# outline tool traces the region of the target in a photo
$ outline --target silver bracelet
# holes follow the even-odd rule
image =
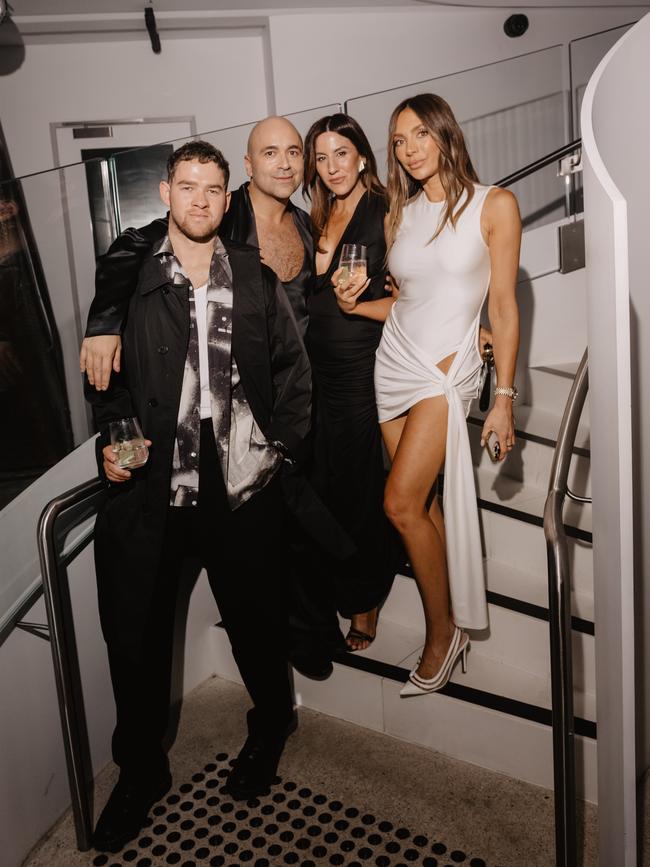
[[[494,390],[494,396],[501,395],[508,397],[513,401],[517,400],[518,394],[518,389],[515,387],[503,387],[497,386]]]

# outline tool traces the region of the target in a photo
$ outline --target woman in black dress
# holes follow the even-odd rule
[[[313,371],[316,411],[312,481],[318,493],[356,545],[356,554],[344,561],[319,563],[321,594],[334,599],[340,613],[352,621],[346,641],[349,650],[364,650],[375,637],[378,607],[390,589],[398,561],[399,544],[383,512],[384,471],[382,447],[376,408],[373,379],[375,353],[393,298],[386,290],[384,219],[386,211],[385,191],[377,176],[375,160],[367,138],[356,121],[345,114],[336,114],[314,122],[305,139],[305,194],[311,199],[316,253],[316,270],[308,297],[309,324],[306,341]],[[342,244],[363,244],[367,249],[368,284],[360,296],[343,311],[334,291]],[[354,286],[347,283],[344,288],[354,297]],[[329,600],[322,598],[321,616]]]

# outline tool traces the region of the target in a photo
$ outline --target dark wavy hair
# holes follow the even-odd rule
[[[394,141],[397,118],[405,109],[411,109],[434,139],[440,151],[438,172],[446,199],[446,205],[432,241],[449,221],[454,228],[459,218],[472,199],[475,185],[479,180],[468,153],[462,131],[448,103],[440,96],[427,93],[404,99],[394,110],[389,121],[388,146],[388,174],[387,187],[389,206],[387,221],[387,246],[389,250],[394,241],[401,221],[403,209],[408,200],[420,190],[421,186],[401,165],[395,155]],[[467,195],[462,205],[457,207],[464,191]]]
[[[179,162],[184,161],[198,160],[201,163],[213,162],[223,171],[226,190],[228,185],[230,174],[229,164],[222,152],[208,142],[203,140],[196,140],[187,142],[175,150],[169,157],[167,161],[167,181],[171,182],[177,166]]]
[[[349,115],[339,113],[319,119],[310,127],[305,140],[305,165],[303,194],[312,201],[311,217],[316,240],[324,234],[330,214],[333,198],[318,174],[316,166],[316,140],[323,132],[333,132],[349,140],[357,150],[365,163],[365,167],[361,174],[361,180],[368,193],[375,193],[385,197],[386,191],[378,176],[376,161],[369,142],[359,123]]]

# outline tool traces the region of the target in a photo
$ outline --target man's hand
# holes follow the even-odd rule
[[[131,478],[131,471],[121,468],[117,464],[117,454],[113,449],[113,445],[107,445],[102,449],[103,457],[103,468],[108,480],[113,483],[121,483],[127,481]],[[145,444],[148,448],[152,445],[152,441],[145,439]]]
[[[120,372],[121,340],[120,335],[100,335],[83,339],[80,355],[80,369],[82,373],[86,373],[90,384],[95,386],[97,391],[107,390],[110,381],[111,369],[116,372]]]

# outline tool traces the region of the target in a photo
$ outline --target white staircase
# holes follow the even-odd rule
[[[518,373],[523,401],[515,406],[517,446],[502,465],[494,466],[479,444],[482,419],[477,407],[470,412],[469,427],[481,521],[491,627],[473,635],[467,675],[458,666],[443,693],[401,700],[398,691],[416,661],[425,634],[418,590],[407,566],[398,574],[381,614],[377,639],[366,652],[342,656],[329,680],[320,683],[295,674],[297,703],[551,789],[553,780],[546,547],[542,527],[542,515],[557,432],[577,365],[586,344],[585,322],[584,271],[562,276],[548,266],[556,260],[555,228],[546,226],[525,234],[522,263],[522,335],[529,336],[521,351],[526,364]],[[576,716],[578,793],[587,800],[596,801],[596,744],[593,605],[590,508],[567,501],[565,513],[573,575],[572,613],[573,622],[574,710]],[[569,482],[572,490],[581,495],[589,493],[589,422],[585,411],[576,442]],[[224,630],[214,628],[219,676],[239,680]],[[543,349],[545,345],[565,354],[559,359]],[[574,356],[566,359],[568,345]]]

